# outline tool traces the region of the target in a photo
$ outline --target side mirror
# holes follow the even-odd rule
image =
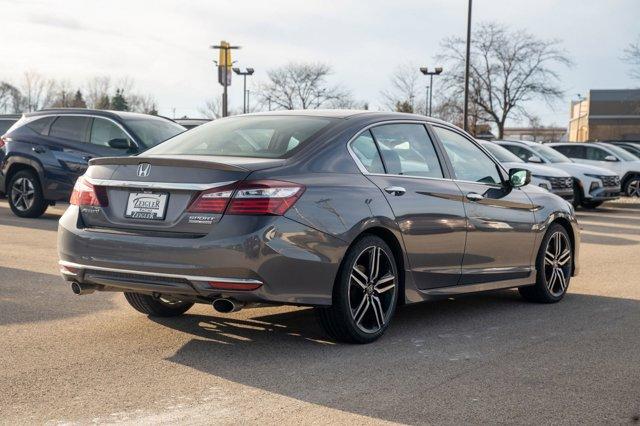
[[[607,155],[605,158],[605,161],[610,162],[615,162],[619,160],[615,157],[616,156],[611,155]]]
[[[543,161],[539,156],[533,155],[528,158],[528,162],[535,163],[543,163]]]
[[[516,168],[509,169],[509,182],[512,188],[516,188],[524,186],[531,182],[531,172],[528,170]]]
[[[130,148],[132,146],[131,145],[128,139],[124,138],[116,138],[108,141],[108,145],[112,148],[125,150]]]

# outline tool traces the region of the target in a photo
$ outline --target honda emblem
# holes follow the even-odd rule
[[[151,167],[152,166],[148,163],[142,163],[138,165],[137,172],[137,176],[140,177],[145,177],[149,176]]]

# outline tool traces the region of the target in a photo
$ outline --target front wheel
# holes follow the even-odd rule
[[[173,317],[181,315],[191,308],[195,304],[191,302],[178,301],[167,299],[160,297],[157,298],[150,295],[129,292],[125,292],[124,295],[127,301],[133,308],[142,313],[150,316],[161,317]]]
[[[399,290],[398,268],[391,249],[380,237],[367,235],[350,248],[345,257],[334,287],[332,306],[327,308],[317,308],[320,323],[328,334],[337,341],[352,343],[369,343],[378,339],[388,327],[395,312]]]
[[[570,242],[569,236],[565,228],[558,224],[552,224],[546,234],[543,240],[538,253],[536,263],[537,270],[536,283],[531,286],[520,287],[518,290],[524,299],[529,301],[541,303],[554,303],[560,301],[565,295],[569,285],[573,264],[573,249]]]
[[[632,197],[640,197],[640,175],[636,175],[628,179],[625,185],[624,191],[627,196]]]

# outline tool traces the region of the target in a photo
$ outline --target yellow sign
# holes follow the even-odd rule
[[[219,51],[219,60],[218,64],[222,67],[226,67],[230,69],[232,65],[231,51],[229,42],[225,41],[221,41],[220,44],[221,47]]]

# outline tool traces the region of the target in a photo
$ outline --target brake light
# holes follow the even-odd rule
[[[212,213],[219,214],[223,213],[232,195],[236,185],[232,186],[227,186],[219,188],[216,188],[202,192],[190,205],[187,210],[188,212],[197,213]]]
[[[304,186],[288,182],[269,180],[243,181],[238,187],[231,201],[227,210],[227,214],[236,215],[283,215],[288,209],[292,207],[305,190]]]
[[[0,148],[4,147],[6,143],[6,140],[4,136],[0,136]]]
[[[91,206],[108,207],[108,199],[105,187],[99,186],[95,186],[89,182],[83,175],[76,180],[70,200],[70,204],[80,206]]]

